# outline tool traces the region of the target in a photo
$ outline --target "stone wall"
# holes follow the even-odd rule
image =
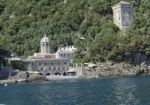
[[[54,60],[36,60],[31,62],[27,62],[26,65],[27,70],[32,71],[37,71],[43,74],[43,75],[47,75],[49,72],[49,75],[54,75],[60,73],[58,74],[62,75],[67,71],[69,70],[69,63],[68,59],[56,59]]]

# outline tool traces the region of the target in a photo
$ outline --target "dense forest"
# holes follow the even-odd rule
[[[47,34],[50,39],[51,46],[52,52],[56,51],[59,46],[70,45],[75,45],[78,49],[75,55],[75,61],[78,62],[98,61],[113,60],[118,62],[123,61],[131,61],[130,57],[133,53],[138,52],[148,56],[150,55],[150,4],[149,0],[124,0],[131,3],[133,7],[133,24],[124,32],[120,31],[119,28],[114,25],[113,20],[113,15],[111,7],[115,4],[121,0],[0,0],[0,48],[19,56],[25,57],[39,51],[39,44],[40,40],[44,34]]]

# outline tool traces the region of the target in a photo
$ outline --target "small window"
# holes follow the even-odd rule
[[[67,64],[67,62],[64,62],[64,64]]]
[[[124,16],[123,18],[123,22],[125,20]]]
[[[129,10],[129,15],[131,15],[131,12]]]
[[[53,65],[53,63],[50,64]]]
[[[53,68],[53,70],[56,70],[56,68]]]
[[[43,71],[43,68],[41,68],[41,71]]]
[[[48,64],[44,63],[45,66]]]
[[[58,67],[58,70],[60,70],[60,67]]]
[[[41,65],[41,63],[38,64]]]
[[[65,67],[61,68],[64,70],[65,70]]]
[[[51,68],[48,69],[51,70]]]

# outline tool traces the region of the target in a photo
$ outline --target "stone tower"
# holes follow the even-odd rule
[[[50,45],[49,38],[45,35],[41,40],[40,45],[41,49],[41,53],[44,54],[50,53]]]
[[[131,23],[132,25],[132,19],[133,21],[132,16],[132,7],[130,3],[124,1],[120,1],[120,2],[113,6],[112,8],[113,12],[113,16],[114,22],[116,25],[117,26],[122,30],[125,30]]]

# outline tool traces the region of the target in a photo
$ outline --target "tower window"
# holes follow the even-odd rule
[[[129,15],[131,15],[131,12],[129,10]]]

